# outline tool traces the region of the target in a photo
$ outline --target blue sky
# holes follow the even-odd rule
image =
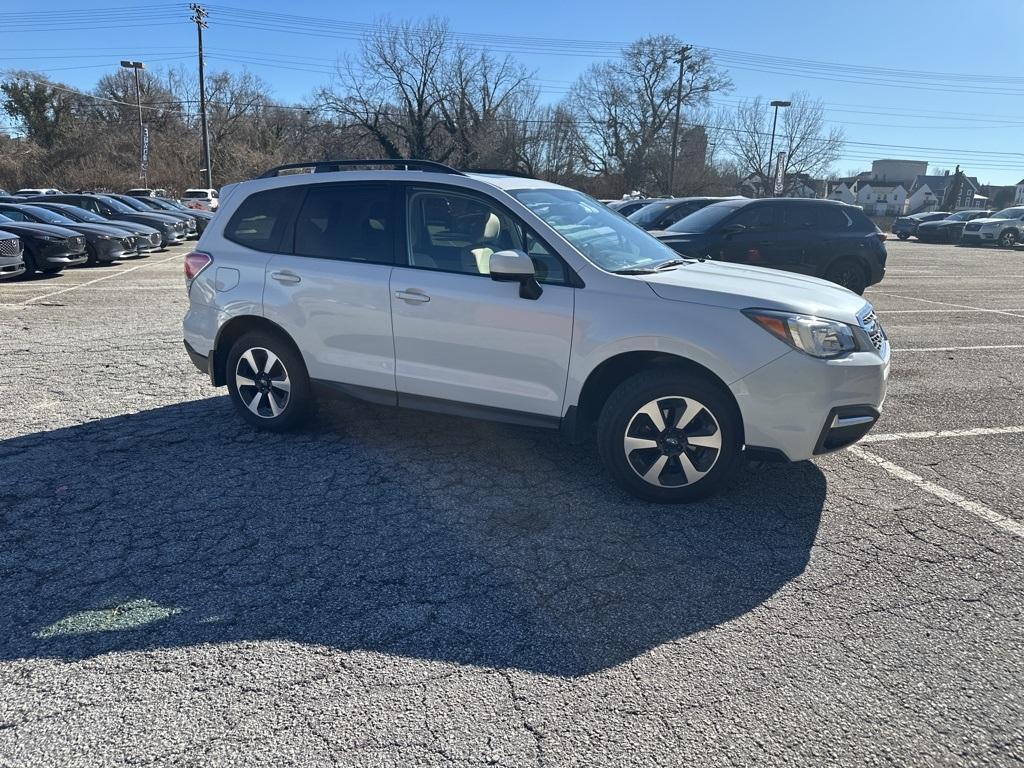
[[[927,160],[936,168],[951,168],[957,163],[984,182],[1012,185],[1024,176],[1024,1],[991,0],[975,11],[961,2],[835,2],[831,0],[733,0],[729,3],[598,0],[586,3],[527,0],[483,3],[459,0],[430,4],[408,0],[342,3],[319,0],[220,0],[206,4],[210,13],[206,42],[208,68],[252,71],[270,82],[277,99],[300,101],[328,80],[337,55],[358,45],[352,34],[327,25],[289,24],[268,14],[289,14],[348,22],[374,23],[385,15],[395,19],[418,19],[430,14],[447,17],[453,31],[470,35],[496,35],[620,43],[653,33],[670,32],[693,44],[719,50],[736,87],[718,102],[728,106],[745,97],[785,98],[794,91],[806,91],[825,102],[828,120],[844,127],[848,144],[836,171],[870,168],[871,158],[892,157]],[[4,67],[41,70],[77,88],[88,88],[123,57],[143,59],[149,67],[194,64],[195,27],[188,22],[187,3],[155,0],[48,0],[44,3],[6,0]],[[541,52],[520,52],[515,55],[538,74],[545,99],[555,100],[593,60],[593,45],[564,45]],[[37,14],[23,23],[24,13]]]

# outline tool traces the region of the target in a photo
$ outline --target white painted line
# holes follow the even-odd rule
[[[104,275],[104,276],[43,295],[31,298],[19,303],[17,306],[24,306],[72,291],[106,280],[133,272],[133,271],[169,262],[173,260],[182,258],[184,254],[176,254],[160,261],[137,265],[124,270]]]
[[[955,492],[942,487],[898,465],[864,449],[854,446],[848,450],[854,455],[881,468],[893,476],[905,481],[945,502],[953,505],[990,523],[1003,531],[1024,540],[1024,525],[998,513],[983,504],[968,499]]]
[[[860,443],[890,442],[904,440],[912,440],[967,437],[1014,434],[1024,434],[1024,426],[1010,426],[1008,427],[976,428],[953,430],[922,431],[918,432],[869,434],[861,439]]]
[[[895,298],[898,298],[932,304],[941,305],[963,309],[967,309],[980,310],[985,308],[927,299],[889,293],[882,291],[876,291],[875,293]],[[1016,314],[1002,310],[989,310],[993,313],[1017,317],[1024,317],[1024,314]],[[876,310],[883,313],[885,310]]]
[[[1012,308],[996,308],[994,309],[961,309],[957,310],[941,309],[878,309],[876,310],[880,317],[896,314],[941,314],[945,315],[973,313],[994,313],[999,314],[1020,312],[1024,318],[1024,309]]]
[[[1018,349],[1024,349],[1024,343],[1017,345],[988,345],[966,346],[937,347],[915,348],[906,348],[892,349],[893,353],[924,352],[937,352],[960,351],[983,350]]]

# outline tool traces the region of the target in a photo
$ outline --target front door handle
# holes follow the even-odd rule
[[[430,301],[430,297],[418,289],[406,289],[408,290],[394,292],[395,297],[411,304],[420,303],[425,303]]]
[[[296,284],[302,281],[301,280],[300,276],[290,271],[279,271],[271,273],[270,277],[278,282],[286,284]]]

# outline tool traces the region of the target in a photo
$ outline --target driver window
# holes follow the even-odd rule
[[[776,208],[774,206],[752,205],[747,207],[730,220],[728,224],[736,224],[744,226],[747,230],[766,230],[775,228],[775,212]]]
[[[505,212],[478,198],[455,194],[435,192],[415,192],[410,199],[409,226],[409,266],[476,275],[489,275],[489,258],[495,252],[512,249],[524,250],[519,229]]]

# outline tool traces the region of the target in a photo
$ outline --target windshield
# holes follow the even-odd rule
[[[132,214],[137,212],[136,210],[130,207],[119,200],[105,196],[100,196],[100,199],[116,212]]]
[[[60,225],[75,224],[74,220],[45,208],[29,205],[25,205],[24,209],[44,222],[50,224]]]
[[[59,210],[76,220],[91,223],[107,223],[106,219],[99,215],[80,207],[71,205],[63,205]]]
[[[746,200],[715,203],[701,209],[683,218],[672,226],[672,231],[695,233],[708,231],[749,201]]]
[[[151,210],[148,206],[134,198],[128,197],[123,198],[119,197],[114,199],[130,208],[137,211],[146,212]]]
[[[675,202],[659,202],[645,205],[644,207],[630,214],[627,218],[638,226],[642,227],[646,227],[652,224],[670,208],[674,206]]]
[[[1002,219],[1014,219],[1024,217],[1024,208],[1016,207],[1004,209],[992,215],[991,218]]]
[[[507,191],[514,197],[555,230],[587,258],[602,269],[610,271],[647,267],[680,258],[677,253],[641,229],[586,195],[569,189],[522,189]]]
[[[176,200],[170,199],[159,198],[158,201],[164,205],[170,208],[178,210],[182,210],[188,212],[192,211]]]

